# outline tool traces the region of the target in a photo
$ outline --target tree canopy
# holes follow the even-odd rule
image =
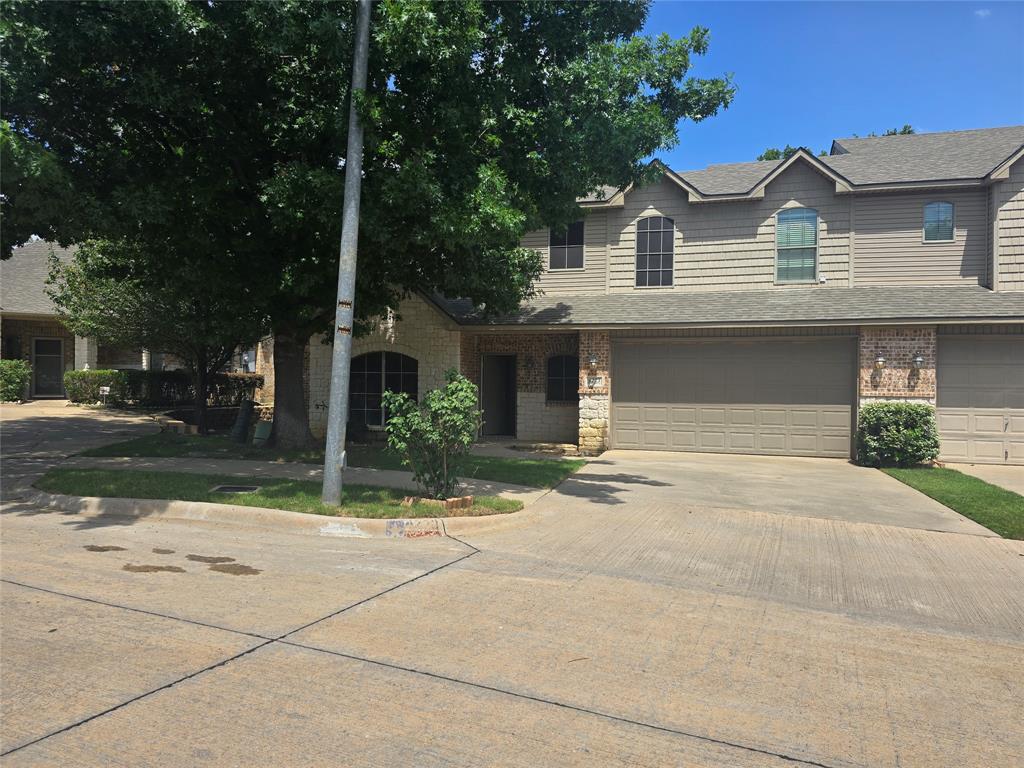
[[[281,0],[271,3],[195,2],[26,2],[4,5],[3,116],[19,140],[55,159],[76,213],[61,218],[31,195],[12,188],[10,207],[63,244],[91,238],[176,243],[176,260],[159,258],[137,265],[140,276],[178,271],[206,274],[211,285],[242,285],[268,316],[278,347],[299,344],[329,324],[333,308],[355,5],[327,0]],[[519,2],[384,0],[374,5],[368,89],[359,106],[366,130],[356,316],[370,318],[414,289],[466,297],[492,312],[511,309],[528,294],[541,266],[535,253],[517,247],[523,231],[546,225],[563,225],[579,215],[574,201],[604,185],[619,186],[646,178],[648,156],[675,143],[680,119],[702,120],[728,105],[734,92],[729,78],[688,78],[691,57],[707,52],[710,33],[699,27],[680,39],[640,37],[649,2]],[[294,376],[283,370],[275,382],[281,413],[297,413]]]

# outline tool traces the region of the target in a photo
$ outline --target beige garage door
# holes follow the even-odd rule
[[[848,457],[851,451],[852,404],[855,390],[855,349],[853,339],[782,341],[760,339],[748,341],[618,342],[612,348],[612,447],[658,450]]]
[[[1024,338],[1009,336],[1000,337],[972,335],[939,337],[937,367],[937,416],[941,442],[941,456],[944,460],[986,463],[1024,464]]]

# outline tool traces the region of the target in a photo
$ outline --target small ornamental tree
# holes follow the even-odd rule
[[[857,447],[858,463],[870,466],[894,466],[905,467],[934,460],[939,455],[939,440],[933,407],[925,404],[901,402],[873,402],[862,407],[858,418]]]
[[[446,374],[447,384],[442,388],[429,391],[420,404],[404,393],[384,392],[383,405],[388,418],[386,424],[388,447],[402,457],[403,463],[413,471],[415,480],[431,498],[444,499],[454,496],[459,484],[457,476],[481,425],[481,416],[477,406],[477,387],[455,370],[449,370]]]

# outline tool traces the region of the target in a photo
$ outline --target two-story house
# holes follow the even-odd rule
[[[835,140],[827,157],[801,151],[782,161],[736,163],[681,173],[661,166],[661,180],[649,186],[614,190],[580,201],[581,219],[564,232],[532,231],[523,242],[541,253],[545,263],[537,297],[510,316],[485,319],[464,301],[415,296],[399,308],[400,321],[382,320],[376,332],[354,342],[349,419],[372,428],[382,425],[381,392],[388,389],[419,393],[442,383],[444,371],[454,366],[480,386],[485,435],[577,444],[584,453],[616,448],[851,457],[858,407],[875,399],[929,402],[937,407],[944,459],[1024,465],[1024,126],[980,130]],[[309,405],[314,428],[324,429],[331,347],[314,341],[309,348]],[[264,367],[271,349],[261,348]]]

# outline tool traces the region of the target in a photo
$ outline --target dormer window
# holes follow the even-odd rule
[[[816,210],[808,208],[791,208],[780,211],[776,217],[776,239],[777,247],[776,270],[776,280],[780,283],[803,282],[815,282],[817,277],[818,215]]]
[[[924,206],[923,222],[923,238],[925,242],[950,242],[954,240],[954,214],[952,202],[930,202]]]
[[[569,225],[565,230],[559,231],[553,228],[550,232],[549,247],[549,270],[583,269],[584,263],[584,222],[580,220]]]
[[[636,287],[646,287],[672,286],[673,281],[674,223],[672,218],[657,216],[649,216],[640,219],[637,223],[636,246]]]

